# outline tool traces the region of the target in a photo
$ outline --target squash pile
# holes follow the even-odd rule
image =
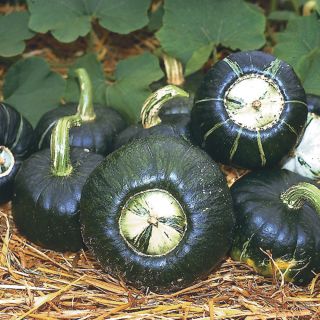
[[[93,106],[91,82],[85,69],[76,70],[81,89],[79,104],[60,107],[44,115],[33,132],[31,125],[11,107],[0,104],[1,121],[6,125],[0,127],[0,203],[12,200],[12,213],[18,229],[30,240],[46,248],[61,251],[76,251],[83,247],[88,248],[106,271],[116,277],[120,276],[138,288],[164,292],[182,288],[205,276],[230,253],[233,258],[246,263],[262,275],[279,277],[283,280],[306,285],[320,270],[320,193],[318,184],[320,163],[319,144],[315,144],[313,151],[304,146],[319,127],[315,109],[320,110],[320,100],[306,95],[297,75],[287,63],[263,52],[251,51],[232,54],[217,63],[209,70],[196,93],[192,109],[187,92],[174,86],[166,86],[153,93],[141,108],[141,123],[128,126],[118,112],[107,106]],[[253,170],[234,183],[230,191],[218,163]],[[29,133],[22,136],[21,131],[29,129]]]

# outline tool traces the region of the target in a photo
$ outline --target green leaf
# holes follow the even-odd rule
[[[160,68],[158,58],[147,52],[135,57],[131,57],[118,63],[115,73],[116,80],[114,84],[107,87],[106,95],[107,99],[107,104],[119,110],[123,114],[127,116],[130,120],[135,122],[139,120],[141,107],[145,100],[151,92],[149,85],[153,82],[158,80],[164,76],[163,72]]]
[[[13,106],[18,110],[34,125],[44,113],[58,105],[64,92],[65,82],[63,78],[58,74],[51,71],[49,66],[43,58],[34,57],[23,60],[20,60],[9,68],[4,79],[3,92],[5,101]]]
[[[309,70],[308,75],[305,79],[303,84],[306,91],[309,93],[320,95],[320,50],[317,50],[310,62],[308,70]]]
[[[151,1],[149,0],[102,0],[104,1],[98,0],[86,0],[92,2],[91,7],[92,7],[93,15],[99,19],[99,23],[105,28],[113,32],[123,34],[127,34],[133,31],[143,27],[148,23],[148,11]],[[96,5],[92,4],[96,1]]]
[[[187,76],[195,72],[201,68],[205,63],[210,55],[213,49],[213,43],[210,43],[196,50],[192,55],[189,61],[187,62],[185,70],[185,75]]]
[[[163,26],[157,34],[163,48],[168,54],[177,58],[184,63],[188,62],[197,50],[211,44],[216,46],[220,44],[233,50],[238,49],[244,50],[257,49],[264,45],[265,41],[264,33],[265,27],[265,18],[263,14],[242,0],[201,0],[201,6],[198,0],[189,0],[186,5],[186,0],[166,0],[164,5],[165,10]]]
[[[85,36],[91,29],[91,23],[94,19],[98,20],[101,26],[113,32],[125,34],[145,26],[148,22],[147,12],[150,4],[150,0],[103,0],[57,0],[53,1],[41,0],[28,0],[28,6],[31,13],[31,17],[29,25],[32,30],[43,33],[51,31],[54,37],[62,42],[71,42],[75,40],[80,36]]]
[[[28,29],[29,13],[25,12],[15,12],[8,15],[0,16],[0,56],[9,57],[14,56],[20,54],[24,51],[25,47],[25,42],[23,41],[33,37],[34,33]]]
[[[69,70],[68,76],[66,84],[66,90],[64,95],[64,99],[69,102],[78,102],[80,95],[80,89],[78,81],[74,72],[78,68],[82,68],[86,69],[90,77],[92,83],[93,89],[93,102],[105,105],[106,103],[105,95],[106,87],[106,81],[102,64],[98,61],[97,57],[94,53],[90,53],[79,58],[73,65]]]
[[[149,18],[148,29],[150,32],[154,32],[160,29],[162,25],[163,20],[164,10],[163,5],[161,5],[153,12],[149,12]]]
[[[283,32],[278,34],[277,38],[278,42],[274,50],[274,54],[281,59],[285,60],[287,63],[291,64],[299,76],[307,92],[320,95],[320,73],[319,69],[320,49],[320,20],[317,19],[315,15],[305,17],[298,17],[295,19],[288,22],[287,29]],[[314,85],[317,83],[318,81],[318,85]]]
[[[320,0],[316,0],[316,9],[320,14]]]
[[[274,11],[269,14],[268,18],[269,20],[280,21],[288,21],[296,18],[297,16],[295,12],[287,10],[280,10],[278,11]]]

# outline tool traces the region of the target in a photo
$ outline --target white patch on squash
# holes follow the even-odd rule
[[[286,159],[282,168],[295,172],[303,176],[316,180],[320,179],[320,117],[313,113],[309,113],[306,127],[301,140],[296,147],[294,151],[294,155]]]
[[[277,84],[271,79],[259,74],[248,74],[239,78],[230,86],[225,95],[224,102],[228,114],[231,120],[238,124],[240,126],[254,131],[269,128],[278,122],[284,107],[284,98]]]
[[[12,153],[8,148],[4,146],[0,146],[0,178],[5,176],[9,175],[13,168],[15,161],[14,157]]]
[[[130,248],[139,254],[153,256],[161,256],[166,254],[173,250],[181,241],[186,231],[187,225],[187,218],[180,204],[170,193],[165,190],[159,189],[151,189],[145,191],[139,192],[128,199],[123,208],[120,216],[119,223],[120,233]]]

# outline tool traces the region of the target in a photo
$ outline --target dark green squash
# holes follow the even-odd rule
[[[231,245],[234,220],[230,194],[225,179],[218,166],[202,151],[185,140],[177,137],[151,136],[143,139],[135,140],[110,154],[91,174],[83,189],[81,201],[81,217],[83,240],[105,270],[115,276],[121,276],[138,288],[150,288],[157,291],[171,291],[189,284],[198,278],[204,276],[223,259]]]
[[[267,276],[282,275],[282,280],[290,281],[300,284],[307,284],[320,270],[320,191],[310,180],[290,171],[278,169],[252,172],[237,180],[231,189],[236,219],[235,238],[231,254],[234,259],[245,262],[260,274]]]
[[[314,180],[320,180],[320,138],[319,140],[320,132],[320,97],[315,95],[307,95],[308,112],[308,118],[302,135],[294,149],[287,158],[283,160],[282,167],[289,170]]]
[[[15,184],[15,193],[12,202],[12,212],[14,220],[19,230],[30,240],[46,248],[61,251],[78,251],[83,245],[80,229],[79,216],[79,207],[82,188],[89,174],[104,159],[101,155],[85,151],[80,148],[74,148],[69,152],[69,128],[81,122],[80,116],[76,115],[59,119],[52,134],[51,149],[42,150],[29,157],[22,165],[16,177]]]
[[[312,94],[307,94],[306,97],[307,101],[308,111],[309,113],[313,113],[319,116],[320,116],[320,96]]]
[[[13,193],[13,185],[16,174],[21,165],[22,161],[28,157],[32,146],[34,130],[28,120],[21,115],[15,108],[5,103],[0,103],[0,205],[11,200]]]
[[[307,119],[307,112],[305,92],[297,76],[288,64],[268,54],[257,51],[233,53],[217,63],[209,70],[196,94],[191,116],[192,132],[197,142],[211,155],[213,159],[219,162],[246,168],[257,168],[275,165],[294,147]]]
[[[118,133],[126,127],[126,123],[122,116],[115,110],[110,107],[102,106],[103,105],[93,104],[92,87],[90,79],[85,69],[76,69],[79,80],[81,89],[80,100],[79,104],[75,103],[69,103],[49,111],[42,116],[35,129],[35,149],[40,150],[49,147],[52,130],[58,119],[65,116],[72,115],[78,112],[82,119],[82,126],[71,128],[70,133],[70,146],[75,147],[79,147],[105,156],[113,151],[113,140]]]
[[[191,139],[190,117],[191,107],[191,102],[187,92],[173,85],[167,85],[152,93],[146,100],[141,110],[141,123],[131,125],[126,128],[115,138],[114,149],[117,149],[123,145],[136,139],[142,138],[154,135],[173,136],[181,136],[187,139]]]

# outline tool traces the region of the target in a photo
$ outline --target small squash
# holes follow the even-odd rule
[[[81,124],[81,118],[76,115],[62,118],[58,120],[52,134],[51,149],[40,150],[24,161],[16,177],[14,197],[12,201],[12,212],[14,220],[19,230],[30,240],[46,248],[61,251],[78,251],[83,245],[80,231],[79,212],[79,207],[82,187],[91,171],[103,160],[103,156],[76,148],[69,150],[69,127]]]
[[[144,288],[148,287],[157,291],[171,291],[190,284],[198,278],[207,275],[225,256],[231,245],[234,219],[230,193],[224,177],[219,168],[208,155],[185,140],[177,137],[151,136],[146,138],[135,140],[110,154],[91,174],[83,189],[81,201],[81,222],[84,242],[107,272],[115,276],[121,276],[137,287]]]
[[[28,157],[32,146],[34,130],[28,120],[21,115],[16,109],[6,103],[0,103],[0,205],[11,200],[13,193],[13,185],[16,174],[21,165],[22,161]]]
[[[105,156],[113,151],[113,140],[116,135],[126,127],[126,123],[122,116],[115,110],[109,107],[93,104],[92,89],[92,85],[88,74],[85,69],[80,68],[75,71],[77,75],[80,83],[81,91],[79,104],[73,103],[69,103],[49,111],[42,116],[35,129],[36,138],[35,145],[36,150],[41,150],[50,146],[50,138],[52,130],[58,119],[65,116],[72,115],[78,112],[82,119],[82,125],[79,127],[73,127],[70,131],[70,146],[75,147],[79,147]]]
[[[135,139],[142,138],[152,135],[179,136],[183,136],[187,139],[191,139],[190,124],[190,114],[191,110],[190,101],[191,101],[188,97],[188,93],[178,87],[172,85],[168,85],[151,94],[146,100],[141,110],[141,123],[136,124],[129,126],[125,129],[115,138],[114,149],[116,149],[125,144]]]
[[[191,115],[192,131],[195,139],[216,161],[250,169],[275,165],[294,147],[307,119],[307,112],[305,92],[297,76],[288,64],[266,53],[255,51],[234,53],[218,62],[209,70],[196,94],[194,105]]]
[[[282,276],[282,280],[303,284],[308,283],[320,269],[320,190],[309,179],[287,170],[276,169],[252,172],[244,176],[234,183],[231,189],[236,219],[235,237],[231,255],[236,260],[242,261],[253,267],[256,272],[269,277],[275,275]]]
[[[320,180],[320,139],[318,138],[320,135],[320,97],[315,95],[307,95],[308,112],[308,118],[303,135],[295,148],[291,154],[288,158],[284,160],[283,167],[284,168],[314,180]]]

